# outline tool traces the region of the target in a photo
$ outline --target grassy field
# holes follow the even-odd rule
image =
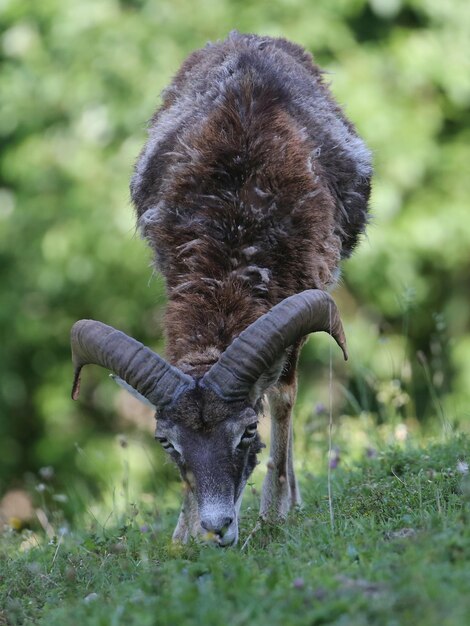
[[[43,624],[48,626],[149,625],[315,625],[319,624],[401,626],[465,626],[470,612],[470,478],[467,464],[470,454],[470,440],[464,436],[422,448],[410,446],[389,448],[346,469],[337,468],[332,474],[334,501],[334,531],[331,526],[325,476],[303,476],[304,507],[280,527],[262,527],[252,535],[244,549],[240,548],[256,524],[257,493],[249,493],[242,518],[240,547],[226,550],[196,544],[180,547],[168,542],[176,516],[175,510],[158,515],[149,503],[131,507],[119,525],[88,523],[87,527],[55,530],[58,535],[50,538],[29,531],[4,533],[0,538],[0,625]]]

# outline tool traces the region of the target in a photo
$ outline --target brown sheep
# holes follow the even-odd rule
[[[331,333],[347,354],[339,314],[327,291],[338,279],[340,260],[351,254],[366,223],[372,171],[370,153],[330,93],[310,54],[288,40],[233,33],[224,41],[211,44],[189,56],[163,96],[163,103],[151,120],[147,142],[138,159],[130,187],[140,229],[154,251],[157,266],[166,278],[168,301],[165,323],[168,361],[111,327],[87,319],[76,323],[71,334],[76,371],[73,396],[78,396],[80,367],[94,362],[110,369],[157,408],[157,438],[177,464],[187,488],[174,539],[182,541],[205,533],[223,546],[236,543],[238,536],[238,516],[242,494],[262,446],[257,430],[263,395],[268,394],[272,420],[271,459],[263,488],[260,513],[264,519],[280,520],[301,500],[293,467],[291,415],[296,398],[298,353],[307,333],[323,330]]]

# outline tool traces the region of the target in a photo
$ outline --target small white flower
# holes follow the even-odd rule
[[[460,459],[457,463],[456,468],[457,472],[461,473],[462,474],[467,474],[469,471],[469,466],[468,462],[461,460]]]
[[[42,479],[47,481],[52,479],[54,476],[54,468],[51,466],[46,466],[39,469],[39,474]]]
[[[98,599],[98,594],[94,592],[93,592],[89,594],[82,600],[87,604],[94,601]]]
[[[53,500],[57,502],[64,503],[68,502],[68,496],[65,494],[54,494],[52,497]]]
[[[396,426],[395,431],[395,437],[399,442],[403,442],[407,439],[408,435],[408,429],[406,425],[402,423],[401,423]]]

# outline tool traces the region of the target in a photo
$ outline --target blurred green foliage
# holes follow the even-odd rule
[[[80,404],[70,402],[71,369],[68,337],[71,324],[80,317],[104,320],[163,351],[161,320],[165,297],[163,281],[149,269],[150,253],[136,234],[127,188],[133,164],[145,137],[145,126],[159,100],[159,94],[189,52],[208,41],[224,37],[232,29],[286,37],[306,46],[330,74],[332,89],[374,152],[376,173],[372,205],[374,215],[367,236],[354,258],[345,265],[344,285],[335,293],[346,320],[352,358],[346,368],[335,360],[337,414],[372,416],[373,422],[423,421],[431,417],[462,424],[469,421],[470,383],[470,225],[467,220],[470,152],[470,4],[465,0],[209,0],[80,0],[0,0],[0,291],[1,358],[0,363],[0,491],[42,465],[51,464],[58,468],[63,481],[78,473],[97,483],[112,469],[112,459],[91,466],[75,461],[75,444],[109,454],[115,432],[131,428],[117,405],[124,402],[98,367],[87,370]],[[299,416],[306,436],[314,427],[313,402],[328,401],[328,341],[315,337],[304,350]],[[163,457],[155,452],[155,462],[160,468]],[[141,445],[151,446],[150,436]]]

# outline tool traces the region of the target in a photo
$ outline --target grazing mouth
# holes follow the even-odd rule
[[[236,521],[222,534],[208,531],[210,532],[205,531],[200,534],[200,537],[204,543],[218,547],[225,548],[233,546],[237,543],[238,539],[238,526]]]
[[[222,548],[226,548],[234,546],[238,540],[236,538],[228,539],[223,538],[225,537],[211,536],[207,536],[211,534],[206,534],[203,538],[207,545],[211,545]]]

